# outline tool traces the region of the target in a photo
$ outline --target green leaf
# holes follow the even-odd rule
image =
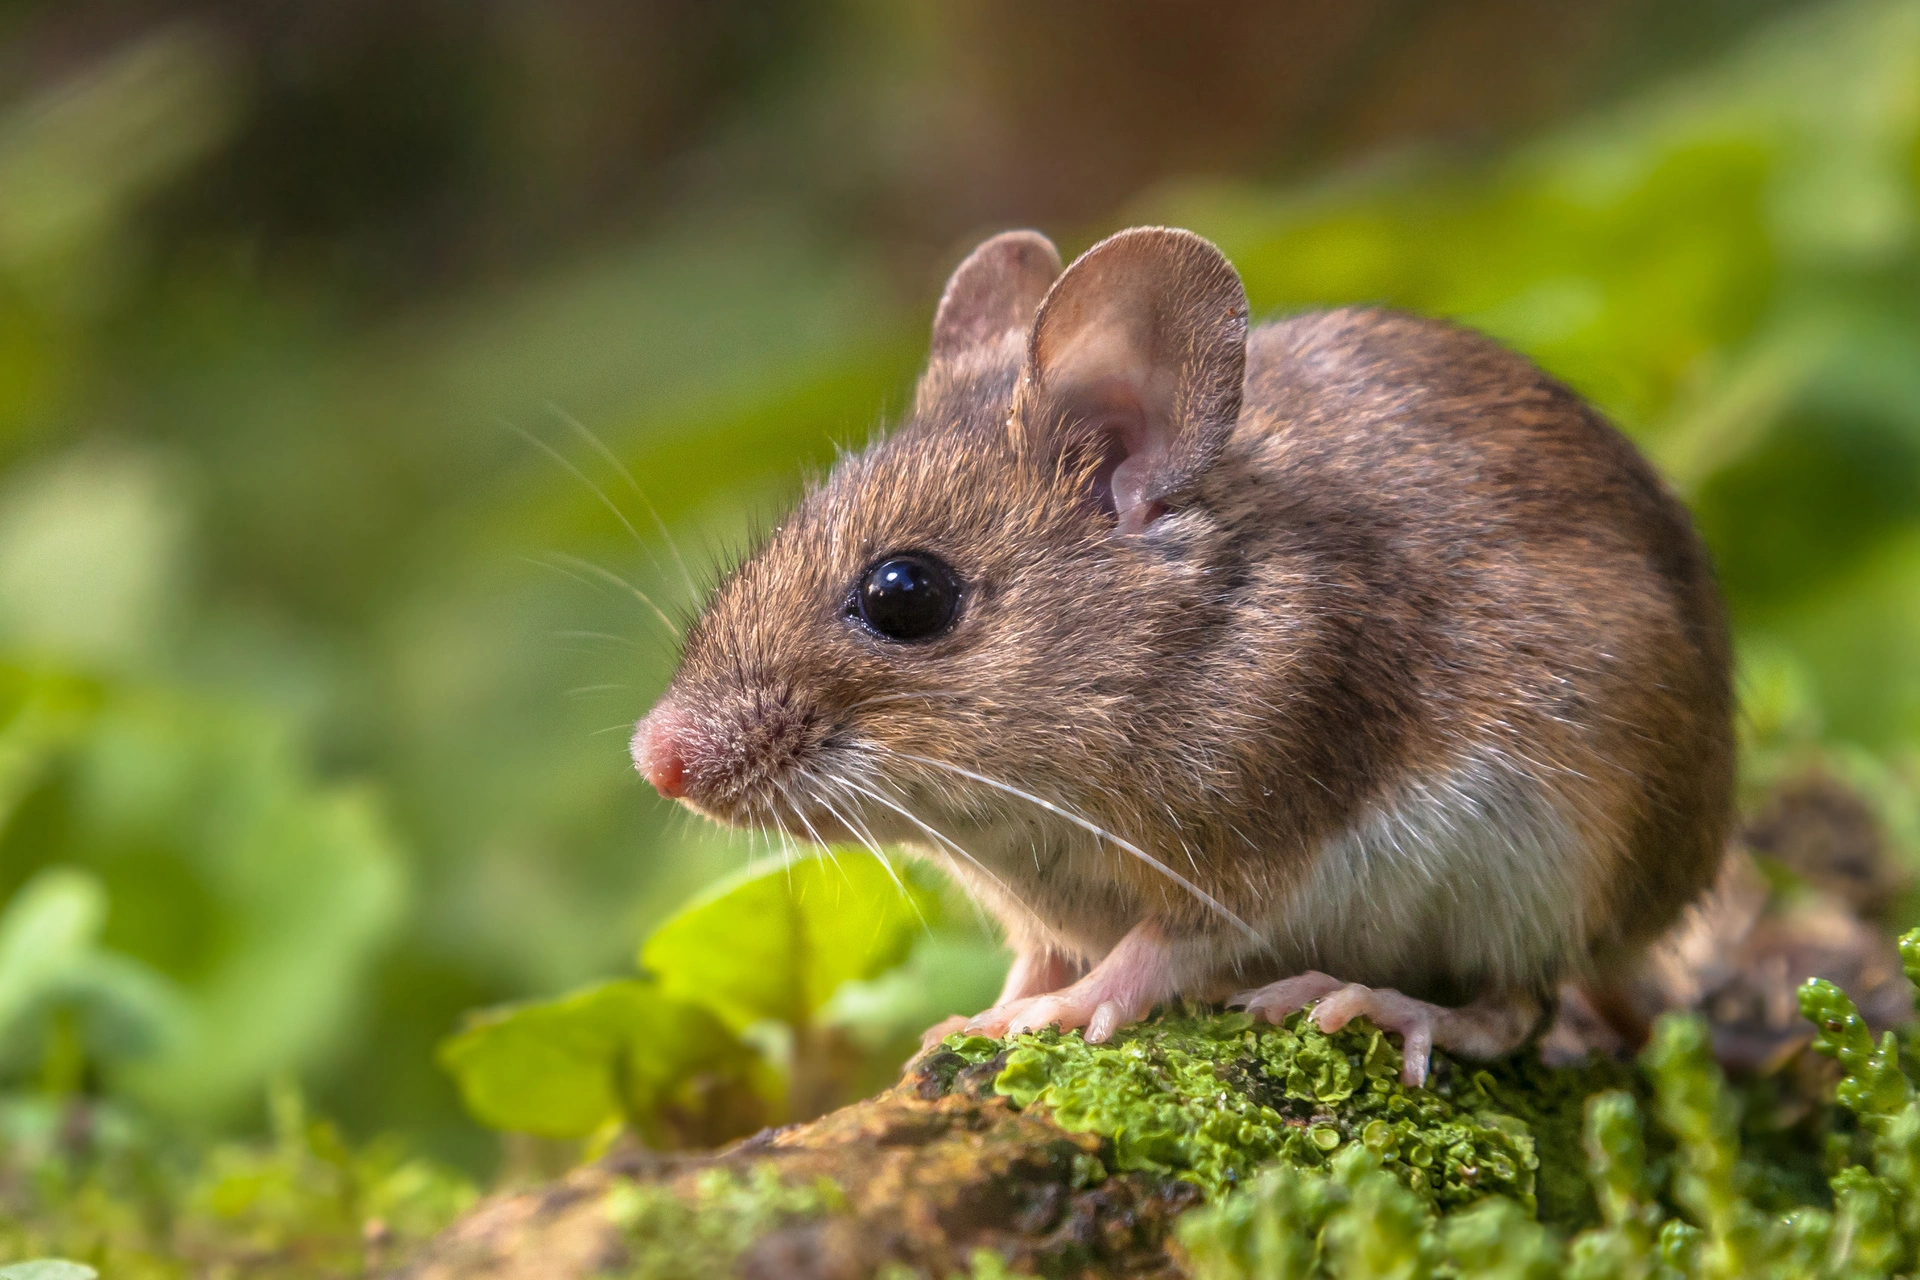
[[[98,1280],[99,1273],[92,1267],[61,1259],[35,1259],[0,1267],[0,1280]]]
[[[0,915],[0,1075],[13,1076],[47,1069],[48,1054],[65,1042],[84,1060],[106,1065],[153,1054],[178,1040],[188,1016],[174,985],[136,960],[97,948],[97,941],[108,912],[106,891],[98,877],[71,867],[52,867],[39,873],[17,892]]]
[[[36,876],[14,896],[0,916],[0,1030],[6,1026],[91,949],[98,936],[107,911],[106,894],[96,877],[70,868],[51,868]]]
[[[808,1025],[844,981],[871,979],[904,960],[918,931],[934,918],[938,903],[932,892],[868,855],[842,852],[831,858],[813,857],[739,875],[721,883],[663,924],[642,948],[639,960],[669,994],[709,1006],[736,1029],[770,1018],[798,1028]]]
[[[439,1062],[454,1076],[471,1114],[488,1126],[559,1138],[584,1138],[612,1119],[624,1118],[645,1132],[663,1101],[688,1078],[703,1071],[743,1077],[753,1068],[753,1054],[705,1009],[667,996],[649,982],[627,980],[604,983],[551,1001],[510,1006],[477,1015],[466,1029],[441,1044]]]

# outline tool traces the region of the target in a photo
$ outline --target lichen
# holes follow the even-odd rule
[[[1920,1252],[1920,1100],[1901,1067],[1898,1037],[1871,1038],[1849,998],[1828,983],[1809,982],[1801,991],[1802,1009],[1820,1031],[1813,1049],[1837,1060],[1843,1070],[1829,1112],[1851,1113],[1865,1141],[1849,1141],[1840,1125],[1823,1202],[1776,1207],[1756,1202],[1756,1189],[1776,1193],[1794,1179],[1758,1179],[1744,1141],[1741,1110],[1755,1096],[1730,1086],[1714,1061],[1707,1026],[1693,1017],[1664,1017],[1641,1061],[1644,1088],[1602,1090],[1585,1099],[1581,1142],[1596,1222],[1572,1235],[1535,1221],[1518,1199],[1491,1194],[1464,1208],[1417,1196],[1361,1143],[1342,1150],[1322,1167],[1282,1159],[1228,1195],[1185,1216],[1176,1230],[1188,1271],[1197,1280],[1250,1280],[1254,1277],[1497,1277],[1584,1280],[1724,1280],[1745,1277],[1859,1279],[1911,1274]],[[1908,975],[1920,982],[1920,930],[1901,940]],[[1472,1078],[1494,1100],[1522,1098],[1488,1074]],[[1650,1137],[1665,1150],[1651,1154]]]
[[[1386,1036],[1363,1020],[1328,1036],[1297,1014],[1280,1026],[1261,1025],[1243,1014],[1168,1016],[1121,1031],[1107,1044],[1089,1046],[1078,1034],[1044,1030],[1002,1041],[952,1036],[945,1047],[968,1064],[1004,1061],[991,1086],[1018,1107],[1045,1107],[1059,1128],[1105,1137],[1115,1171],[1145,1171],[1192,1181],[1214,1200],[1243,1184],[1258,1167],[1275,1162],[1307,1170],[1325,1170],[1344,1150],[1363,1149],[1426,1210],[1445,1210],[1500,1193],[1533,1212],[1538,1159],[1530,1121],[1502,1101],[1495,1077],[1439,1060],[1429,1088],[1409,1088],[1400,1082],[1401,1055]]]
[[[726,1275],[744,1253],[772,1230],[795,1222],[845,1211],[847,1202],[840,1186],[825,1177],[797,1186],[784,1182],[770,1163],[760,1163],[743,1176],[724,1168],[707,1169],[694,1179],[688,1195],[662,1184],[621,1183],[606,1195],[605,1213],[625,1237],[628,1261],[617,1273],[619,1280],[683,1280],[687,1276]]]

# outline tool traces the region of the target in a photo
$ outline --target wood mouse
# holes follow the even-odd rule
[[[1361,1015],[1403,1036],[1405,1080],[1424,1083],[1432,1044],[1478,1059],[1512,1051],[1543,1025],[1559,983],[1616,974],[1714,879],[1730,824],[1733,759],[1729,636],[1707,555],[1683,508],[1629,441],[1567,388],[1490,339],[1447,323],[1366,307],[1297,315],[1250,330],[1242,281],[1214,245],[1187,231],[1149,227],[1114,234],[1064,269],[1051,242],[1029,230],[989,238],[955,270],[934,317],[930,356],[907,418],[887,437],[840,462],[720,585],[686,636],[678,674],[632,738],[634,763],[659,791],[727,824],[768,826],[818,843],[903,843],[944,864],[999,921],[1016,956],[998,1004],[963,1025],[992,1036],[1057,1024],[1098,1042],[1172,997],[1229,1001],[1273,1022],[1302,1007],[1327,1031]]]

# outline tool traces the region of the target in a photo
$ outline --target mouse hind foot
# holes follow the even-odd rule
[[[1311,971],[1233,996],[1228,1003],[1276,1025],[1293,1012],[1313,1005],[1309,1017],[1321,1031],[1331,1033],[1364,1015],[1382,1030],[1401,1034],[1403,1043],[1402,1081],[1412,1087],[1424,1086],[1432,1048],[1436,1046],[1470,1059],[1487,1060],[1503,1056],[1524,1044],[1541,1022],[1544,1011],[1539,999],[1523,994],[1486,995],[1465,1006],[1450,1008],[1411,998],[1396,990],[1343,982],[1319,972]]]

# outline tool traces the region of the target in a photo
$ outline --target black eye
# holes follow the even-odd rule
[[[930,640],[945,632],[953,624],[961,595],[952,571],[939,559],[923,553],[892,555],[870,567],[855,589],[854,607],[868,628],[885,638],[903,643]]]

